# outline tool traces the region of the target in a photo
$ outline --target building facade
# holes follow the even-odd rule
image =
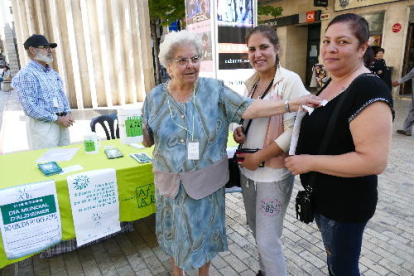
[[[259,3],[275,6],[283,7],[283,16],[276,18],[260,17],[259,21],[276,27],[280,39],[282,51],[281,56],[281,62],[285,67],[298,73],[305,84],[309,87],[313,65],[322,61],[319,56],[321,39],[327,26],[331,19],[340,14],[352,12],[363,16],[369,23],[373,44],[380,46],[385,49],[384,58],[387,64],[391,68],[392,80],[396,80],[409,71],[414,65],[414,0],[287,0],[259,0]],[[411,82],[407,82],[393,90],[394,96],[406,95],[411,93]]]

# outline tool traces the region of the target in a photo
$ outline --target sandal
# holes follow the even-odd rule
[[[398,130],[396,131],[399,135],[400,134],[407,136],[412,136],[412,134],[408,132],[406,132],[403,130]]]

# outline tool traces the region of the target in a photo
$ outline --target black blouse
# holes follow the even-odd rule
[[[384,59],[379,59],[381,60],[374,60],[370,67],[370,70],[374,73],[378,75],[386,84],[391,90],[391,78],[390,69],[388,68]],[[381,70],[381,74],[380,72]]]
[[[390,107],[390,111],[394,115],[392,100],[390,92],[386,85],[380,78],[373,74],[363,74],[354,80],[352,84],[345,91],[335,98],[330,101],[325,107],[316,108],[311,115],[307,115],[303,118],[297,147],[296,154],[306,154],[317,155],[320,145],[325,133],[329,119],[338,103],[339,99],[347,93],[348,94],[340,110],[330,141],[329,141],[325,155],[338,155],[355,151],[355,149],[349,124],[365,108],[374,102],[381,101],[387,103]],[[313,194],[316,211],[329,218],[341,222],[363,222],[369,220],[374,214],[377,202],[377,175],[370,175],[362,177],[346,178],[317,173]],[[300,175],[302,185],[307,185],[310,173]]]

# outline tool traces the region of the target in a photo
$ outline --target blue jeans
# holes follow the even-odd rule
[[[316,223],[321,233],[327,256],[327,260],[329,275],[334,276],[342,276],[340,275],[349,276],[360,275],[358,264],[361,250],[364,229],[367,223],[368,222],[356,223],[342,223],[329,219],[319,213],[315,213],[315,219]]]

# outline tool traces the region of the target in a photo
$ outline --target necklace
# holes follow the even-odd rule
[[[168,92],[171,96],[173,98],[178,102],[183,103],[183,102],[187,102],[189,98],[192,98],[190,97],[194,94],[197,84],[197,80],[194,86],[193,91],[189,94],[182,98],[178,98],[173,95],[171,87],[171,82],[169,81],[167,85],[167,90]]]
[[[258,99],[261,99],[265,97],[263,96],[265,96],[267,92],[270,88],[273,83],[274,80],[272,79],[269,83],[267,87],[264,91],[259,97],[258,95]],[[250,93],[250,97],[252,100],[255,93],[260,79],[253,85],[251,92]]]

